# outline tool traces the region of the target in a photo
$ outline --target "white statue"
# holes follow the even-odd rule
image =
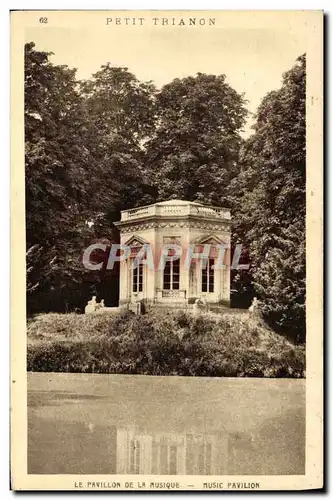
[[[104,298],[103,300],[102,298],[101,302],[96,304],[95,310],[97,311],[101,309],[105,308]]]
[[[206,311],[206,306],[202,299],[201,298],[197,298],[194,303],[193,308],[193,313],[194,315],[198,315]]]
[[[95,312],[97,305],[96,300],[96,296],[93,296],[91,300],[89,301],[85,307],[85,314],[87,314]]]
[[[249,308],[249,312],[250,314],[254,314],[258,313],[259,305],[257,297],[254,297],[251,306]]]
[[[209,310],[209,308],[207,300],[205,296],[204,296],[200,299],[201,301],[203,306],[203,310],[206,312],[210,311]]]

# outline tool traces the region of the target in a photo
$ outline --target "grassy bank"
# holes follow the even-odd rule
[[[135,316],[130,313],[94,315],[60,314],[45,314],[37,316],[28,322],[28,343],[27,362],[29,371],[110,373],[165,375],[221,376],[238,377],[248,376],[259,377],[303,377],[305,368],[305,349],[301,346],[295,346],[269,329],[259,321],[244,314],[205,315],[194,317],[191,313],[156,311],[143,316]]]

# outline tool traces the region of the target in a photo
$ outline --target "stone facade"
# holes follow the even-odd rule
[[[131,255],[120,263],[120,305],[132,304],[144,299],[146,303],[169,306],[183,306],[187,304],[193,304],[199,298],[211,304],[229,304],[230,296],[230,256],[231,218],[229,210],[181,200],[171,200],[121,212],[121,220],[116,224],[120,231],[121,244],[131,247]],[[179,260],[165,265],[163,269],[159,265],[162,247],[169,244],[176,244],[182,248],[182,254]],[[142,265],[133,270],[132,262],[136,255],[147,245],[151,248],[155,266]],[[210,245],[209,260],[204,268],[200,259],[192,259],[190,267],[186,265],[187,252],[190,246],[200,253],[206,244]],[[222,245],[226,248],[224,258],[224,269],[212,269],[217,256],[218,247]]]

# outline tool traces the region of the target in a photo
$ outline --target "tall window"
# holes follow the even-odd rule
[[[208,260],[207,258],[207,264],[202,270],[202,292],[214,292],[214,259],[209,258]]]
[[[167,261],[165,264],[163,276],[163,288],[166,290],[179,290],[180,274],[180,261],[178,258],[177,260],[171,261]]]
[[[137,267],[133,269],[132,280],[132,288],[133,292],[142,292],[143,290],[143,264],[138,264]]]

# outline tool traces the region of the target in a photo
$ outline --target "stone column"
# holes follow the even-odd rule
[[[128,275],[129,259],[120,262],[120,278],[119,299],[119,303],[120,305],[126,303],[129,299],[129,290]]]

